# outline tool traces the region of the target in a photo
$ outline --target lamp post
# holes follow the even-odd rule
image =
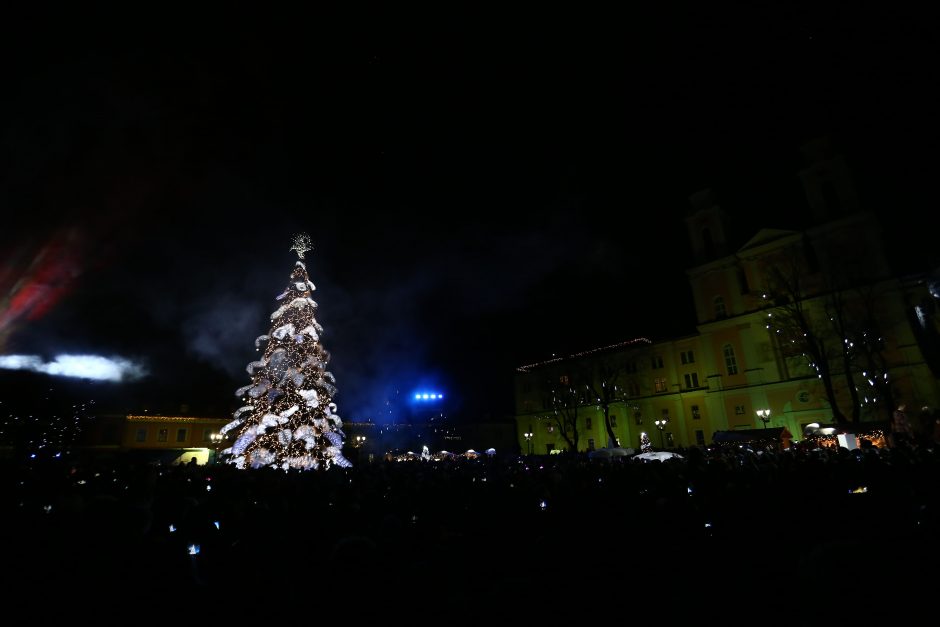
[[[527,444],[527,454],[530,455],[532,454],[532,445],[531,440],[533,436],[533,432],[527,432],[523,434],[526,440]]]
[[[771,410],[767,409],[757,409],[756,413],[758,417],[764,424],[764,428],[766,429],[770,419]]]
[[[214,453],[213,464],[218,462],[219,451],[218,450],[222,440],[225,439],[223,435],[219,433],[213,433],[209,435],[213,445]]]
[[[664,443],[664,429],[669,420],[668,418],[662,418],[664,419],[655,420],[654,423],[656,427],[660,430],[661,438],[661,448],[665,448]]]
[[[359,448],[363,445],[366,440],[366,436],[358,435],[359,436],[355,436],[355,448]]]

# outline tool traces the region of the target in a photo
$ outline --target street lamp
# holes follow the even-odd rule
[[[527,444],[527,454],[530,455],[532,454],[532,445],[531,440],[533,436],[533,432],[527,432],[523,434],[523,435],[526,440]]]
[[[755,411],[759,418],[764,424],[764,428],[766,429],[770,419],[771,410],[767,409],[759,409]]]
[[[663,419],[655,420],[654,423],[656,427],[660,430],[661,438],[661,448],[665,448],[664,443],[664,436],[663,432],[665,427],[669,421],[668,417]]]
[[[355,436],[355,448],[360,448],[364,443],[366,439],[366,436],[358,435],[360,436]]]
[[[213,443],[214,455],[214,462],[218,461],[219,452],[218,450],[221,443],[224,438],[223,434],[217,433],[210,434],[210,439]]]

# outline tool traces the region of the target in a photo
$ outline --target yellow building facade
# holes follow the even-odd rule
[[[910,411],[940,405],[940,329],[924,276],[896,276],[891,272],[876,216],[859,208],[843,162],[823,145],[809,146],[810,163],[800,174],[815,224],[802,231],[763,229],[735,250],[729,248],[726,217],[707,191],[692,196],[693,212],[686,221],[697,265],[687,270],[697,322],[695,335],[654,342],[643,338],[517,369],[515,380],[516,422],[520,450],[538,454],[571,448],[556,413],[559,390],[581,389],[575,420],[568,420],[578,431],[577,449],[582,451],[616,445],[638,449],[644,432],[656,448],[711,444],[715,431],[784,427],[799,441],[808,423],[831,424],[838,415],[868,423],[888,420],[893,403],[905,403]],[[849,362],[842,358],[841,343],[852,346],[850,337],[840,337],[835,322],[844,313],[844,327],[859,328],[860,317],[878,331],[877,367],[868,372],[860,356]],[[805,337],[815,332],[827,360],[816,360],[804,350]],[[614,371],[617,375],[605,383],[617,391],[607,397],[582,391],[603,389],[597,373]],[[798,282],[801,298],[787,298],[780,287]],[[605,405],[617,443],[610,440],[604,416]],[[830,370],[832,385],[827,394],[822,368]],[[803,329],[793,325],[795,318],[813,321]]]

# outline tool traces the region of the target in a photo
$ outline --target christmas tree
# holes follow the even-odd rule
[[[646,432],[641,432],[641,453],[649,452],[652,451],[652,447],[650,439]]]
[[[271,314],[272,325],[268,334],[258,337],[255,342],[257,349],[266,344],[262,358],[249,364],[247,370],[253,381],[235,392],[246,403],[234,413],[234,419],[220,431],[224,435],[234,431],[235,444],[223,451],[224,460],[240,468],[268,466],[283,469],[326,469],[333,465],[348,467],[352,464],[341,454],[344,437],[341,420],[332,401],[336,393],[334,376],[324,369],[330,356],[319,341],[323,330],[314,317],[317,305],[310,295],[315,289],[302,260],[305,252],[311,250],[310,238],[304,233],[294,237],[292,248],[298,255],[288,286],[276,299],[283,304]]]

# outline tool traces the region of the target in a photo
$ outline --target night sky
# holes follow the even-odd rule
[[[514,366],[641,336],[661,339],[694,332],[691,296],[684,270],[692,262],[684,222],[690,193],[709,186],[738,225],[742,242],[759,227],[794,228],[805,218],[805,200],[797,178],[804,141],[828,134],[855,172],[863,203],[880,214],[907,267],[923,271],[938,266],[935,239],[922,222],[936,207],[928,185],[937,170],[935,23],[878,2],[830,13],[812,3],[766,4],[731,12],[631,9],[613,14],[409,13],[362,8],[354,15],[260,13],[230,7],[200,14],[7,14],[2,27],[4,97],[0,106],[0,355],[79,353],[120,356],[147,364],[148,378],[110,388],[122,409],[173,412],[186,402],[194,413],[226,413],[235,405],[234,390],[249,381],[245,368],[297,258],[288,249],[294,232],[310,232],[316,249],[306,258],[339,390],[339,414],[347,419],[377,418],[388,394],[426,386],[443,390],[453,415],[473,419],[511,415],[511,379]]]

